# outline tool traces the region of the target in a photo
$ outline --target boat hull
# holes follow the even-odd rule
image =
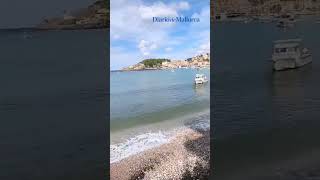
[[[197,80],[196,79],[195,84],[203,84],[208,82],[208,80]]]
[[[275,61],[274,61],[273,65],[273,69],[276,71],[286,70],[289,69],[293,69],[301,67],[312,62],[312,58],[311,55],[307,55],[307,56],[295,59],[283,59]]]

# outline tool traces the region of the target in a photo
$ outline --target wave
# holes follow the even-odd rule
[[[156,133],[147,133],[141,134],[127,140],[126,142],[113,145],[110,146],[110,163],[113,163],[130,156],[144,151],[160,145],[169,142],[170,137],[169,133],[160,131]]]
[[[142,133],[127,139],[123,142],[110,145],[110,163],[114,163],[119,161],[132,155],[134,155],[147,150],[161,145],[169,142],[173,138],[174,138],[177,133],[182,131],[188,128],[198,130],[210,130],[210,115],[208,111],[203,114],[198,114],[191,119],[186,120],[183,126],[177,127],[173,129],[165,131],[158,131]]]

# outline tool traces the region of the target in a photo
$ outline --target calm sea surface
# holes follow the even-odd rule
[[[194,69],[177,69],[173,71],[169,70],[141,71],[133,72],[111,72],[110,89],[111,87],[110,101],[110,107],[111,119],[110,123],[111,137],[111,144],[115,144],[111,149],[111,162],[119,159],[125,154],[129,154],[138,149],[142,149],[163,143],[167,140],[167,131],[185,126],[190,121],[200,119],[205,119],[208,126],[209,125],[210,87],[209,83],[197,86],[194,85],[194,78],[197,73],[203,73],[210,79],[210,69],[204,69],[198,70]]]
[[[106,114],[107,102],[106,84],[107,76],[106,63],[107,31],[85,31],[21,32],[0,32],[0,118],[1,122],[0,131],[0,141],[1,145],[0,152],[0,179],[10,180],[21,179],[35,180],[40,179],[103,179],[105,170],[106,152],[105,154],[107,128],[101,125],[107,124]]]
[[[209,97],[209,84],[198,86],[194,86],[194,78],[197,73],[205,73],[209,79],[209,69],[202,70],[184,69],[177,69],[172,72],[171,70],[159,71],[120,72],[111,72],[111,130],[114,131],[131,126],[151,123],[157,121],[167,120],[171,117],[178,117],[182,115],[200,111],[210,108],[208,107]]]
[[[320,143],[317,139],[320,135],[320,53],[320,24],[315,24],[312,19],[305,22],[298,22],[294,28],[284,31],[279,29],[273,24],[259,24],[221,23],[213,25],[213,37],[212,48],[214,69],[212,69],[214,93],[212,125],[214,129],[214,162],[217,179],[230,179],[235,175],[246,180],[245,174],[242,178],[237,172],[244,172],[253,175],[256,168],[294,158],[299,154],[310,151],[311,149],[320,147]],[[272,42],[276,39],[303,38],[305,47],[309,48],[313,54],[313,63],[299,69],[279,72],[273,72],[271,59],[272,53]]]

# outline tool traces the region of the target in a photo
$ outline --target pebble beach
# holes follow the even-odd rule
[[[210,159],[210,130],[201,130],[188,128],[179,132],[167,143],[157,147],[153,148],[111,164],[110,169],[110,180],[146,179],[151,180],[163,180],[196,179],[209,179]]]

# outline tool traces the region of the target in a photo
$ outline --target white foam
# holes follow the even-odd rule
[[[124,142],[113,144],[110,147],[110,163],[113,163],[119,161],[132,155],[134,155],[144,151],[161,145],[169,142],[177,133],[186,128],[206,130],[210,130],[210,118],[209,116],[206,112],[205,115],[197,116],[198,117],[188,124],[184,126],[166,131],[162,131],[142,133],[133,137],[129,138],[127,138]]]
[[[129,139],[122,143],[115,144],[110,146],[110,163],[113,163],[130,156],[144,151],[160,145],[169,142],[170,136],[171,138],[170,133],[166,133],[161,131],[155,133],[151,133],[151,132],[138,135]]]
[[[199,121],[199,122],[192,125],[190,127],[193,129],[208,130],[210,129],[210,123],[206,121]]]

